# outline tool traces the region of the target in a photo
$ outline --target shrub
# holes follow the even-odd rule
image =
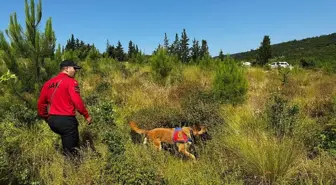
[[[223,103],[227,103],[236,104],[244,102],[248,89],[248,82],[245,75],[245,71],[244,68],[240,68],[236,62],[232,59],[227,57],[224,62],[220,63],[219,64],[216,71],[215,78],[213,84],[213,89],[215,97],[217,100]]]
[[[316,62],[314,60],[310,59],[306,59],[302,58],[301,60],[300,58],[300,64],[302,68],[306,68],[311,69],[316,67]]]
[[[152,163],[148,161],[147,163],[141,162],[130,161],[130,160],[123,158],[124,159],[117,162],[111,162],[112,165],[107,168],[109,174],[110,173],[111,175],[113,184],[154,184],[158,184],[162,185],[167,184],[167,183],[162,174],[160,174],[158,170],[152,165],[151,166]]]
[[[318,145],[318,148],[323,149],[327,151],[331,154],[336,157],[336,120],[335,118],[333,121],[333,123],[327,124],[324,128],[324,129],[320,134],[319,138],[320,142]]]
[[[114,160],[119,157],[123,155],[125,151],[123,139],[117,129],[112,129],[105,131],[102,135],[103,137],[102,141],[107,145],[109,152],[109,158],[112,160]]]
[[[152,69],[152,76],[154,80],[160,83],[164,83],[166,79],[170,73],[173,69],[174,65],[178,62],[177,61],[176,57],[168,55],[166,50],[164,49],[159,49],[151,58],[150,60]]]
[[[176,108],[172,107],[160,106],[157,105],[149,108],[142,109],[134,113],[130,119],[133,120],[139,124],[139,127],[146,129],[150,129],[158,127],[171,127],[180,126],[184,119],[184,118],[180,110]]]
[[[96,125],[106,125],[113,126],[115,125],[114,118],[115,111],[114,110],[114,103],[111,101],[101,101],[97,106],[93,107],[92,108],[92,116],[94,119],[94,123],[95,121]]]
[[[20,127],[23,126],[27,126],[29,127],[36,123],[37,118],[37,111],[29,108],[23,104],[15,104],[11,106],[10,106],[8,110],[6,112],[6,119],[9,121],[14,122],[16,126]]]
[[[293,132],[293,129],[296,125],[297,120],[297,116],[299,112],[299,108],[296,104],[292,106],[288,105],[288,101],[284,99],[281,95],[274,95],[271,100],[270,102],[271,102],[267,109],[267,117],[268,129],[270,129],[277,137],[281,138],[287,135],[291,136]]]
[[[214,101],[212,94],[208,92],[203,92],[198,89],[189,89],[189,91],[181,100],[181,107],[183,111],[183,116],[188,123],[191,124],[204,124],[210,126],[215,126],[215,125],[223,123],[223,121],[219,114],[219,105],[218,103]]]

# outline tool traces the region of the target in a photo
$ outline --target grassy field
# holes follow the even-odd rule
[[[94,120],[92,125],[86,126],[83,118],[79,116],[82,146],[81,151],[81,162],[78,166],[62,158],[60,138],[51,131],[46,123],[34,120],[30,127],[25,125],[31,113],[19,106],[9,108],[0,123],[0,184],[78,184],[82,185],[87,184],[336,184],[336,148],[335,139],[336,117],[336,74],[327,74],[315,70],[305,70],[295,67],[292,71],[280,70],[269,70],[261,68],[245,68],[243,74],[247,80],[248,90],[244,101],[238,104],[220,103],[212,98],[211,94],[216,76],[216,68],[205,68],[199,65],[177,65],[160,84],[153,76],[152,66],[129,63],[118,63],[108,59],[101,59],[94,64],[88,61],[81,61],[83,68],[77,76],[81,89],[81,93]],[[204,142],[197,140],[195,148],[198,157],[196,161],[191,161],[177,154],[172,154],[168,151],[156,152],[152,147],[132,142],[132,135],[128,126],[128,120],[135,120],[141,128],[170,127],[184,123],[207,124],[212,139]],[[92,140],[95,146],[88,147],[86,140]]]

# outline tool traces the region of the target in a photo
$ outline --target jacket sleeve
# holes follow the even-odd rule
[[[78,112],[86,118],[90,117],[88,112],[80,95],[80,90],[78,84],[79,83],[75,80],[73,80],[68,83],[70,83],[69,88],[69,93],[72,101],[76,108]]]
[[[48,118],[48,113],[47,108],[48,102],[47,89],[47,85],[45,84],[42,88],[42,90],[41,90],[37,105],[38,111],[38,115],[43,118]]]

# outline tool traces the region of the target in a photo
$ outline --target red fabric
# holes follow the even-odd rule
[[[174,131],[173,140],[175,142],[181,142],[185,143],[188,142],[188,138],[186,134],[181,130],[176,130]]]
[[[51,115],[62,115],[75,116],[76,114],[75,110],[79,110],[77,111],[86,118],[90,117],[89,116],[88,112],[84,104],[80,95],[80,91],[79,89],[78,82],[64,73],[59,73],[57,76],[52,78],[44,84],[39,97],[38,104],[38,113],[42,118],[47,118]],[[52,97],[49,115],[48,116],[47,110],[47,106],[54,91],[57,85],[62,79],[62,81]]]

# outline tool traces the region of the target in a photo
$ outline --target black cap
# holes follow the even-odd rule
[[[70,67],[74,67],[74,69],[79,69],[83,68],[81,67],[76,64],[71,60],[65,60],[61,62],[60,67],[60,68],[70,66]]]

